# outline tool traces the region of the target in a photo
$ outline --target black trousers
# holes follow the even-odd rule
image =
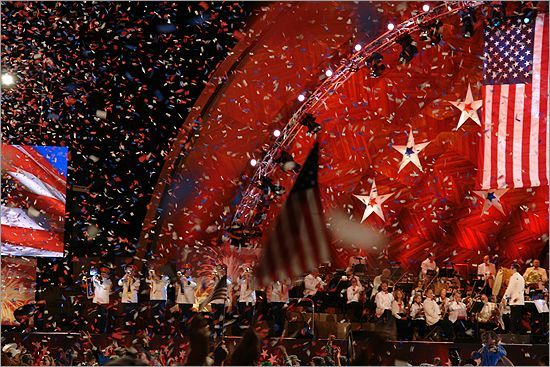
[[[521,329],[520,327],[523,310],[523,305],[511,305],[510,308],[510,332],[515,334],[519,333]]]
[[[411,327],[413,335],[415,330],[417,331],[418,335],[419,338],[423,338],[425,336],[426,326],[426,321],[422,319],[415,319],[411,321]]]
[[[242,328],[248,328],[250,325],[254,316],[254,304],[250,302],[238,302],[238,307],[240,318]]]
[[[165,310],[166,302],[165,300],[151,300],[152,323],[153,329],[160,333],[164,333]]]
[[[282,335],[283,331],[284,331],[285,321],[286,312],[284,307],[286,303],[282,302],[270,302],[270,309],[274,324],[273,327],[273,335],[277,337]]]
[[[350,321],[355,322],[360,322],[362,314],[363,308],[362,304],[359,302],[351,302],[347,303],[347,314]]]
[[[124,329],[129,330],[133,333],[135,333],[136,329],[136,322],[138,307],[137,303],[124,303],[122,304],[123,308],[122,307],[124,322]]]
[[[107,333],[109,325],[109,314],[107,304],[97,304],[96,314],[97,316],[97,326],[99,333]]]
[[[412,338],[411,327],[410,320],[406,319],[396,319],[396,324],[397,336],[398,340],[411,340]]]
[[[179,312],[179,324],[180,332],[185,333],[188,331],[188,327],[191,320],[193,314],[192,310],[193,304],[185,304],[181,303],[183,304],[178,304]]]

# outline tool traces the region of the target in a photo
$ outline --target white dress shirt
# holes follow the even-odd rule
[[[405,301],[403,299],[399,304],[398,301],[394,299],[392,302],[392,304],[391,308],[392,314],[396,319],[400,319],[403,317],[398,314],[402,314],[406,313],[405,305]]]
[[[428,258],[421,263],[421,267],[422,275],[426,275],[428,270],[436,270],[437,268],[436,262],[434,260],[433,262]]]
[[[160,280],[152,279],[146,279],[146,283],[150,284],[150,300],[162,300],[167,301],[167,290],[169,283],[170,285],[170,280],[167,276],[163,276]]]
[[[272,282],[268,288],[267,294],[268,298],[268,302],[273,303],[281,302],[286,303],[289,301],[289,290],[290,280],[282,282],[280,281]]]
[[[393,294],[388,292],[381,291],[376,294],[375,298],[375,302],[377,310],[383,311],[386,310],[391,310],[392,305],[392,301],[394,300]]]
[[[122,287],[122,292],[121,303],[138,303],[138,295],[140,284],[139,278],[134,277],[130,277],[126,275],[118,281],[118,285]]]
[[[198,284],[190,277],[186,277],[185,275],[181,275],[176,283],[176,303],[181,304],[194,304],[196,300],[195,299],[195,290]]]
[[[250,303],[255,304],[256,300],[256,296],[254,286],[253,284],[254,282],[251,276],[247,279],[244,277],[239,278],[238,282],[240,287],[239,288],[239,303]]]
[[[504,295],[504,297],[509,298],[508,304],[511,306],[520,305],[524,305],[525,279],[516,271],[509,280],[508,286]]]
[[[94,292],[93,303],[100,304],[109,304],[109,296],[111,291],[112,283],[110,279],[106,279],[100,278],[94,276],[93,278]]]
[[[439,320],[440,322],[440,308],[438,304],[432,299],[427,298],[423,303],[424,312],[427,325],[430,326],[436,324]]]
[[[488,280],[489,275],[495,276],[496,274],[496,268],[494,264],[491,263],[487,264],[483,263],[478,265],[477,272],[478,275],[482,275],[484,276],[484,280]]]
[[[466,305],[462,302],[457,302],[453,300],[449,303],[448,307],[449,313],[449,322],[450,320],[453,324],[454,323],[459,319],[466,319],[467,317],[467,309]]]
[[[360,295],[364,288],[359,285],[355,285],[357,286],[349,286],[346,291],[347,295],[347,302],[348,304],[352,302],[359,302],[360,300]]]
[[[317,292],[317,288],[319,285],[324,286],[326,285],[319,276],[316,277],[311,274],[309,274],[305,277],[304,282],[304,296],[314,296]]]

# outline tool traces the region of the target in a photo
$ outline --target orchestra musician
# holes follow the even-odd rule
[[[381,317],[385,321],[390,320],[391,313],[392,303],[394,299],[393,295],[388,291],[389,285],[387,281],[383,281],[380,286],[381,290],[377,293],[375,297],[376,313],[376,317],[380,319]]]
[[[448,307],[448,319],[452,324],[454,333],[457,334],[464,335],[469,327],[467,324],[467,317],[468,319],[467,310],[467,305],[462,301],[461,292],[455,291],[452,297],[454,298],[449,302]]]
[[[442,319],[446,319],[448,311],[448,307],[450,302],[449,298],[447,296],[447,289],[443,288],[442,290],[441,288],[439,295],[436,299],[436,303],[439,305],[440,309],[440,314]]]
[[[386,268],[385,268],[380,275],[376,276],[373,280],[373,287],[371,295],[371,299],[372,297],[373,299],[380,290],[380,287],[383,282],[385,282],[389,285],[391,281],[391,273],[390,269]]]
[[[423,338],[425,334],[426,323],[422,301],[422,294],[416,294],[413,298],[413,302],[410,308],[410,313],[412,329],[412,334],[414,335],[416,331],[419,338]]]
[[[165,310],[168,293],[168,287],[170,284],[170,278],[163,274],[157,274],[154,269],[150,269],[146,281],[150,288],[149,296],[150,300],[153,324],[157,329],[162,331],[164,327]]]
[[[97,325],[99,332],[103,333],[107,332],[109,325],[109,318],[108,307],[110,300],[110,295],[112,287],[112,283],[109,277],[109,269],[103,266],[100,270],[100,274],[93,277],[94,295],[93,299],[93,303],[97,305],[97,314],[98,320]]]
[[[401,289],[397,289],[393,292],[394,294],[394,298],[392,302],[391,308],[392,314],[396,321],[397,334],[398,340],[410,340],[411,336],[410,334],[409,321],[409,308],[407,307],[405,298],[403,293]]]
[[[481,292],[488,295],[488,296],[492,294],[492,290],[496,274],[496,269],[495,264],[491,263],[489,255],[485,255],[483,259],[483,263],[479,264],[477,268],[477,274],[483,278],[484,282],[484,286]]]
[[[522,315],[523,307],[525,303],[524,295],[525,289],[525,280],[519,273],[520,268],[519,264],[515,263],[511,265],[512,275],[509,280],[508,286],[501,302],[506,303],[510,306],[510,332],[515,334],[519,332]]]
[[[192,268],[191,264],[185,264],[182,270],[178,271],[175,285],[176,297],[176,303],[177,303],[180,315],[180,330],[185,331],[187,330],[187,325],[191,318],[193,306],[196,302],[195,291],[197,285],[192,276]]]
[[[125,323],[125,327],[129,327],[132,334],[135,333],[135,321],[138,308],[138,295],[140,284],[140,279],[135,276],[135,271],[136,269],[134,265],[128,265],[125,270],[125,275],[118,281],[118,285],[122,287],[121,302],[123,306],[123,314]]]
[[[346,289],[348,318],[354,322],[359,322],[361,318],[362,314],[361,294],[364,290],[357,277],[352,276],[351,281],[351,285]]]
[[[430,271],[437,272],[438,268],[435,261],[435,255],[434,253],[430,253],[428,257],[421,264],[421,268],[420,279],[425,280],[427,275],[429,270]]]
[[[323,281],[319,275],[319,270],[315,267],[304,279],[304,293],[303,293],[305,297],[310,299],[314,302],[317,307],[320,301],[320,296],[317,292],[322,291],[327,284]]]
[[[449,326],[447,321],[442,319],[441,314],[441,308],[437,303],[434,298],[434,293],[432,289],[428,289],[426,292],[426,298],[423,303],[423,307],[427,326],[432,330],[437,327],[441,327],[444,333],[446,338],[450,338],[452,331]]]
[[[247,267],[242,269],[242,272],[238,280],[239,288],[239,294],[238,307],[239,313],[241,317],[241,323],[240,327],[244,329],[248,328],[253,318],[254,314],[254,310],[256,302],[256,296],[254,282],[251,269]]]
[[[284,281],[276,281],[271,283],[267,288],[267,299],[270,306],[270,310],[274,323],[273,330],[274,336],[278,337],[281,336],[284,330],[286,307],[289,301],[289,289],[291,285],[291,281],[289,277]]]
[[[487,330],[493,330],[500,326],[500,314],[498,305],[496,303],[490,302],[488,297],[486,294],[482,294],[480,299],[483,304],[483,307],[477,315],[477,321],[480,327]]]
[[[525,280],[526,285],[531,289],[539,290],[543,290],[545,285],[548,283],[548,278],[546,270],[540,266],[540,260],[536,259],[532,263],[532,267],[527,268],[523,276]]]

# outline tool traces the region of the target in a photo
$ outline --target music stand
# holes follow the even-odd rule
[[[474,291],[479,288],[479,291],[483,290],[485,283],[486,282],[482,279],[476,279],[475,281],[474,279],[473,287],[472,287]]]
[[[447,278],[451,278],[453,277],[455,272],[454,268],[442,268],[439,273],[439,277]]]
[[[484,306],[484,303],[481,301],[476,301],[472,306],[471,310],[469,311],[474,314],[480,313]]]

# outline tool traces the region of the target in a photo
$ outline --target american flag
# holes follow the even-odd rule
[[[215,300],[226,300],[228,295],[227,279],[227,275],[223,275],[225,276],[221,277],[208,297],[201,302],[199,306],[199,310],[203,310],[207,304]]]
[[[306,272],[316,267],[323,262],[331,260],[330,243],[326,226],[323,215],[317,180],[318,162],[318,144],[316,143],[309,155],[282,210],[268,241],[264,247],[258,268],[258,276],[263,285],[274,280],[280,280],[301,275]]]
[[[52,147],[37,147],[2,144],[2,184],[1,221],[1,251],[2,255],[63,257],[64,241],[65,190],[66,178],[51,161],[56,157],[63,161],[61,165],[66,164],[66,148]],[[57,156],[50,159],[39,152],[47,148],[53,151],[61,152],[61,157]]]
[[[548,77],[549,73],[548,46],[549,41],[548,18],[547,14],[538,14],[536,18],[526,23],[522,17],[509,17],[499,27],[485,28],[483,87],[483,135],[480,156],[481,162],[478,180],[482,189],[534,187],[548,184],[548,155],[549,151],[548,120]]]

